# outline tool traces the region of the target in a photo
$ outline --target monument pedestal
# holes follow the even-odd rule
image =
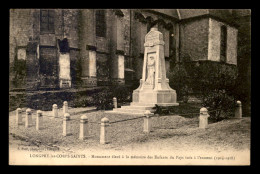
[[[176,103],[177,97],[176,91],[172,89],[169,87],[168,83],[164,84],[165,85],[164,89],[156,89],[151,86],[145,85],[141,85],[142,83],[141,81],[139,88],[133,91],[133,100],[132,104],[135,105],[146,104],[150,104],[162,106],[177,106],[180,104]]]

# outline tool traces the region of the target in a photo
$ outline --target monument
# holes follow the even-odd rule
[[[150,33],[149,31],[145,37],[145,41],[144,46],[145,47],[144,56],[142,79],[140,79],[140,84],[138,88],[134,90],[132,95],[133,99],[129,106],[123,106],[120,108],[116,108],[111,112],[125,113],[140,114],[144,114],[146,110],[151,110],[155,105],[162,106],[178,106],[177,99],[176,91],[172,89],[169,85],[169,79],[166,78],[165,60],[164,53],[164,48],[163,33],[159,32],[157,28],[151,28]]]
[[[178,106],[177,99],[176,91],[169,87],[169,79],[166,78],[165,62],[164,51],[164,45],[163,36],[161,32],[159,32],[157,28],[152,28],[149,33],[145,37],[145,41],[144,45],[145,49],[144,56],[142,79],[140,79],[140,85],[137,89],[133,91],[133,101],[131,105],[149,105],[170,106]]]

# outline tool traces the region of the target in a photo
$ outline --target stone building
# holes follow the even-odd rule
[[[224,62],[231,65],[237,66],[237,46],[238,26],[234,21],[233,10],[185,9],[96,9],[10,9],[10,89],[21,89],[34,90],[38,89],[81,88],[101,86],[105,86],[113,84],[130,84],[135,81],[139,81],[142,75],[142,70],[144,47],[144,37],[151,27],[157,27],[163,35],[165,43],[165,53],[166,73],[170,70],[170,62],[181,62],[188,59],[190,61],[200,61],[207,60],[217,62]]]

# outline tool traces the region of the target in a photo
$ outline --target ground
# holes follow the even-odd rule
[[[15,123],[15,112],[10,112],[9,119],[9,141],[10,153],[21,149],[25,151],[29,148],[35,147],[39,149],[43,147],[53,152],[71,153],[94,152],[104,153],[113,151],[119,153],[132,152],[138,152],[138,154],[155,152],[161,154],[172,152],[184,153],[192,152],[193,155],[196,152],[203,152],[203,154],[210,154],[213,152],[223,154],[230,152],[235,153],[250,152],[250,132],[251,120],[249,116],[241,119],[229,119],[214,123],[210,123],[207,130],[198,128],[198,115],[191,118],[175,115],[171,115],[160,117],[152,117],[152,132],[148,134],[143,132],[143,118],[114,123],[111,123],[108,129],[109,143],[105,145],[99,144],[100,124],[100,119],[106,116],[110,122],[136,117],[137,116],[125,115],[108,114],[101,111],[97,111],[93,108],[68,108],[71,115],[72,136],[62,137],[62,113],[60,109],[59,114],[60,118],[55,118],[49,117],[52,111],[43,111],[43,129],[38,132],[35,128],[36,110],[33,111],[33,125],[26,129],[23,125],[17,126]],[[89,137],[83,141],[78,139],[79,135],[79,118],[84,114],[88,115],[89,125]],[[23,120],[24,122],[25,112],[23,112]]]

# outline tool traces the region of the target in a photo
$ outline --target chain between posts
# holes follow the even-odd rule
[[[140,117],[136,117],[127,119],[121,120],[110,122],[108,123],[112,124],[115,123],[122,122],[130,120],[141,119],[139,118],[144,118],[146,116],[142,116]]]
[[[156,114],[150,117],[164,117],[169,116],[167,117],[172,116],[184,116],[198,114],[198,115],[201,113],[185,113],[187,114],[182,114],[166,115],[162,115]],[[111,124],[122,122],[132,120],[144,118],[146,116],[139,116],[141,117],[137,117],[121,120],[114,121],[112,122],[108,122]],[[76,118],[70,118],[71,121],[79,121],[81,120],[80,118],[74,119]],[[209,113],[222,110],[223,109],[218,109],[209,111],[207,112]],[[94,122],[88,121],[88,123],[101,124],[100,122]],[[47,115],[41,115],[44,117],[49,117],[53,118],[55,117]],[[62,119],[64,118],[62,117],[56,117],[54,118]],[[234,108],[229,108],[231,109],[227,109],[230,110]]]
[[[55,117],[48,115],[41,115],[44,117],[54,118],[57,119],[55,118],[63,120],[64,117]],[[80,118],[74,119],[76,118],[70,118],[70,121],[80,121],[81,119]],[[88,123],[100,124],[100,122],[96,122],[88,121]],[[21,115],[24,117],[25,117],[25,115]],[[33,112],[33,114],[34,114],[34,113]]]
[[[189,113],[181,114],[167,115],[162,115],[156,114],[150,117],[158,117],[173,116],[184,116],[198,114],[198,115],[201,113],[197,112],[195,113]],[[222,110],[223,109],[218,109],[209,111],[207,112],[209,113]],[[235,109],[233,108],[229,108],[231,109],[227,109],[230,110]]]

